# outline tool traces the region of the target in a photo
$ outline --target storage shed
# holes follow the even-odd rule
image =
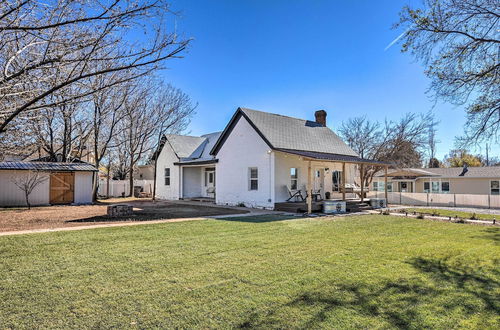
[[[72,163],[48,162],[0,162],[0,207],[9,206],[26,206],[24,191],[17,186],[16,184],[31,176],[37,175],[46,179],[33,189],[29,199],[31,205],[72,204],[88,204],[92,203],[92,194],[93,178],[98,170],[92,165],[84,162]]]

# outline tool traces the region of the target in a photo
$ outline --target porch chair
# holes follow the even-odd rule
[[[294,193],[286,184],[286,188],[288,192],[289,196],[290,197],[286,200],[287,202],[295,198],[295,201],[298,201],[299,197],[301,201],[304,201],[305,199],[302,195],[302,194],[301,190],[296,190]]]
[[[208,196],[208,197],[213,198],[215,198],[215,187],[208,187],[206,191]]]

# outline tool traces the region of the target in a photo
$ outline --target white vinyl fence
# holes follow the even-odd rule
[[[109,197],[117,197],[128,196],[130,191],[130,185],[129,180],[109,180]],[[152,193],[154,182],[154,180],[134,180],[134,186],[142,186],[142,191],[148,193]],[[98,194],[101,196],[107,196],[107,180],[103,179],[99,180]]]
[[[425,193],[415,193],[393,192],[388,192],[388,204],[396,204],[416,206],[437,206],[460,207],[498,208],[500,208],[500,195],[487,195],[465,194],[447,194]],[[368,193],[368,198],[384,198],[384,191],[372,191]]]

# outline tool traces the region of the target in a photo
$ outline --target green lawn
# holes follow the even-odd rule
[[[284,328],[485,328],[498,328],[500,324],[499,228],[374,215],[366,216],[323,219],[297,219],[278,221],[268,217],[201,221],[0,237],[0,328],[152,328],[231,328],[235,327]]]
[[[476,219],[483,220],[490,220],[497,219],[500,223],[500,215],[490,214],[486,214],[466,212],[444,209],[420,208],[406,208],[400,211],[402,212],[406,211],[410,213],[416,212],[429,215],[433,215],[456,218],[455,217],[467,219],[470,219],[474,213]]]

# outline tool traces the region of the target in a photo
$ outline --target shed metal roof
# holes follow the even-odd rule
[[[355,156],[336,154],[327,153],[323,153],[308,151],[304,151],[284,149],[276,149],[279,151],[292,154],[298,155],[307,158],[318,160],[333,161],[337,162],[356,163],[363,163],[371,165],[388,165],[388,163],[384,162],[366,159]]]
[[[98,170],[92,165],[87,163],[80,162],[78,163],[45,162],[26,162],[21,161],[17,162],[0,162],[0,170],[25,170],[48,171],[89,171],[93,172]]]

